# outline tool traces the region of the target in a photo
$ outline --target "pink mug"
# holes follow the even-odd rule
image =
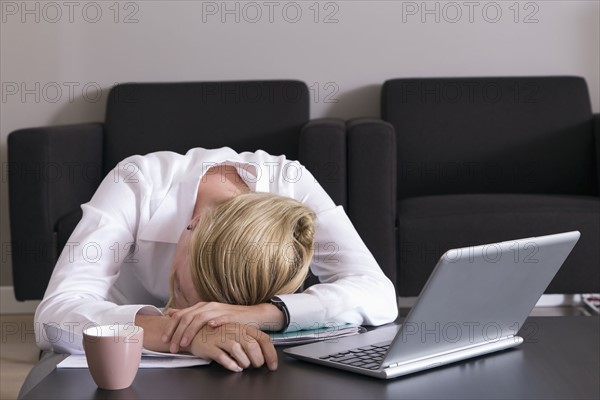
[[[111,390],[123,389],[131,386],[136,375],[140,364],[143,345],[143,328],[132,324],[121,325],[115,324],[92,327],[83,331],[83,344],[89,369],[93,379],[99,388]]]

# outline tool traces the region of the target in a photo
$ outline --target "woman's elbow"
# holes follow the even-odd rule
[[[52,346],[47,336],[48,336],[45,330],[45,326],[50,323],[49,322],[46,317],[47,316],[41,303],[37,308],[34,317],[34,330],[35,334],[36,344],[41,350],[47,351],[52,350]]]
[[[386,282],[380,286],[377,292],[377,300],[374,304],[376,308],[372,314],[372,318],[370,318],[370,325],[377,326],[393,322],[398,316],[398,308],[396,292],[392,282],[386,279]]]

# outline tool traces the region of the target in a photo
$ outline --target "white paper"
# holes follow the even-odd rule
[[[139,368],[179,368],[210,364],[211,361],[188,355],[173,354],[160,356],[154,355],[143,355],[140,364]],[[76,354],[74,355],[70,355],[58,364],[56,368],[88,368],[87,361],[85,355]]]

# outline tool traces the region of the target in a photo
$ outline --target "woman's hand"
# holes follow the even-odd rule
[[[251,366],[260,367],[266,363],[267,367],[271,370],[277,370],[277,353],[268,335],[252,326],[238,323],[228,323],[216,327],[204,326],[193,339],[190,345],[184,349],[195,355],[203,358],[212,359],[231,371],[238,372]]]
[[[271,304],[261,304],[250,306],[242,306],[211,302],[200,302],[190,307],[183,309],[168,309],[167,314],[170,318],[165,327],[161,339],[164,344],[170,342],[170,349],[171,353],[177,353],[181,347],[187,347],[200,331],[206,326],[216,328],[228,323],[239,323],[252,325],[256,328],[265,330],[276,331],[282,328],[284,320],[283,314],[278,308]]]

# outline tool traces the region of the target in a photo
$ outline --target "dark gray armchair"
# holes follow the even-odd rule
[[[600,291],[600,130],[600,116],[592,114],[587,86],[583,78],[560,76],[556,77],[532,77],[397,79],[385,81],[382,92],[382,119],[392,125],[396,134],[397,156],[397,205],[394,218],[397,224],[398,260],[397,290],[401,296],[417,296],[440,256],[448,249],[575,230],[581,231],[581,239],[549,287],[546,293],[579,293]],[[529,254],[515,254],[516,257],[525,257]]]
[[[121,160],[130,155],[166,150],[183,153],[193,147],[214,148],[228,146],[238,151],[262,149],[273,154],[284,154],[291,159],[298,159],[308,167],[337,204],[348,206],[346,125],[340,120],[309,120],[309,91],[303,82],[287,80],[282,81],[196,82],[172,83],[135,83],[118,85],[110,91],[105,122],[24,129],[10,133],[8,140],[10,219],[11,225],[13,270],[15,293],[18,300],[38,299],[42,297],[59,254],[81,216],[80,205],[89,200],[104,176]]]

